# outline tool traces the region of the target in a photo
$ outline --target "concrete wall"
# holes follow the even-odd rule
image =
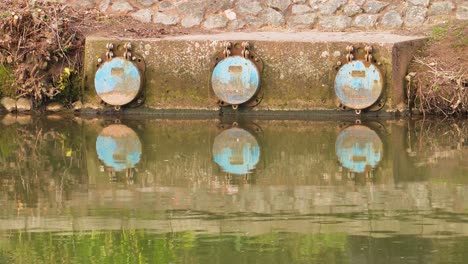
[[[230,31],[250,29],[282,30],[295,29],[316,29],[324,31],[339,31],[351,29],[366,30],[382,30],[420,27],[421,25],[439,23],[450,18],[468,19],[468,0],[384,0],[380,1],[368,0],[211,0],[57,0],[63,2],[75,4],[82,7],[96,8],[107,14],[129,15],[141,21],[163,25],[187,28],[199,28],[207,30],[215,30]]]
[[[126,41],[133,44],[133,52],[141,56],[146,65],[144,94],[146,98],[144,106],[150,109],[165,109],[219,110],[218,99],[211,88],[211,73],[215,54],[221,50],[224,41],[240,42],[247,40],[251,43],[251,48],[263,62],[261,93],[263,97],[259,105],[253,108],[247,107],[245,109],[257,111],[326,111],[330,114],[338,109],[334,86],[334,82],[337,71],[337,61],[344,59],[347,45],[353,45],[357,48],[356,59],[363,59],[365,45],[372,45],[374,49],[373,54],[384,76],[382,100],[385,104],[379,114],[391,114],[406,110],[404,80],[408,65],[415,50],[423,44],[424,38],[380,33],[317,32],[313,34],[306,32],[265,32],[243,33],[230,33],[168,37],[153,39],[133,39],[94,37],[87,37],[85,52],[84,85],[83,101],[86,107],[98,109],[103,107],[95,91],[94,80],[98,65],[99,58],[104,58],[106,50],[106,43],[113,42],[117,53]],[[345,111],[335,111],[336,114],[342,115]]]

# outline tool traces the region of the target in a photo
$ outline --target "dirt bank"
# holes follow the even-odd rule
[[[424,29],[423,33],[428,36],[429,40],[427,44],[415,57],[411,67],[409,76],[406,77],[411,83],[408,92],[410,99],[410,104],[424,113],[447,115],[468,115],[468,21],[458,20],[453,20],[430,28]]]

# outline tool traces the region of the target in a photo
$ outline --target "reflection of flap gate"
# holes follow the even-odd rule
[[[230,128],[220,133],[215,139],[213,145],[213,155],[214,160],[225,172],[235,174],[242,175],[250,173],[257,165],[260,159],[260,147],[256,139],[252,134],[245,130],[240,128]]]
[[[361,125],[353,125],[343,130],[338,136],[335,144],[336,154],[342,166],[353,172],[362,173],[374,169],[383,157],[383,144],[377,133],[369,127]]]
[[[103,129],[96,140],[96,150],[98,157],[107,167],[111,168],[117,172],[127,169],[134,168],[140,161],[142,150],[142,144],[136,132],[127,126],[120,124],[113,124]]]
[[[215,60],[215,66],[212,73],[211,83],[213,91],[219,100],[218,103],[221,107],[231,105],[235,110],[239,105],[244,104],[250,106],[256,106],[261,100],[261,96],[259,92],[261,79],[261,73],[263,66],[261,61],[249,48],[249,43],[245,42],[241,44],[237,43],[233,44],[227,41],[223,51],[217,54]]]
[[[384,101],[382,97],[384,84],[384,78],[382,72],[374,63],[376,61],[371,54],[372,50],[372,46],[367,46],[364,48],[365,54],[363,59],[354,59],[354,46],[347,46],[348,53],[345,62],[338,71],[336,75],[334,85],[335,89],[335,93],[339,102],[338,103],[339,108],[343,110],[350,109],[354,109],[358,115],[363,110],[375,111],[379,110],[383,107]],[[339,65],[343,64],[340,60]]]

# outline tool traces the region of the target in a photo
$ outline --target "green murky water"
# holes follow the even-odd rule
[[[9,116],[0,116],[0,263],[375,263],[468,263],[468,122],[452,122],[414,120],[354,122],[332,121],[284,121],[258,120],[248,121],[136,119],[132,120],[88,119],[51,117],[44,119]]]

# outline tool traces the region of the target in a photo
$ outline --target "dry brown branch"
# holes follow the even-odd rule
[[[435,59],[431,59],[418,57],[414,61],[420,68],[420,70],[416,76],[416,100],[420,110],[424,113],[435,113],[442,114],[446,116],[456,114],[468,113],[468,96],[466,84],[468,80],[468,75],[467,70],[460,66],[453,65],[451,69],[447,69],[439,64]]]

